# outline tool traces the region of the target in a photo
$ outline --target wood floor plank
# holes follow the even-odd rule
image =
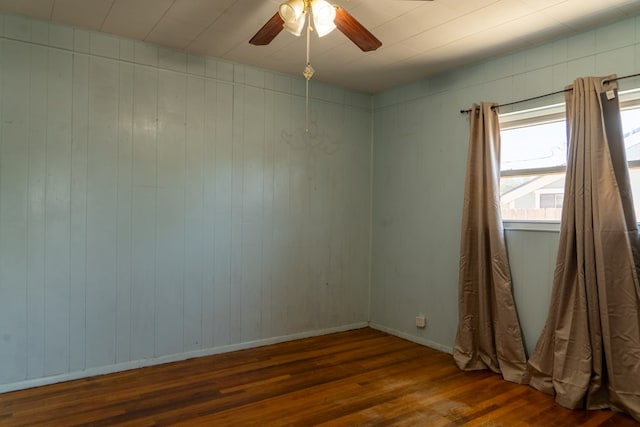
[[[464,426],[638,426],[636,422],[626,415],[609,411],[571,411],[556,405],[552,398],[529,387],[506,382],[491,372],[461,372],[454,364],[451,356],[368,328],[179,362],[14,392],[0,395],[0,426],[161,426],[165,425],[208,426],[417,426],[443,427]]]

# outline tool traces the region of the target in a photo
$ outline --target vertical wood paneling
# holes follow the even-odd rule
[[[262,265],[260,278],[262,291],[260,328],[262,338],[272,336],[272,316],[273,310],[272,297],[273,275],[273,231],[274,181],[275,159],[275,124],[274,120],[275,96],[273,92],[265,91],[265,97],[264,108],[262,112],[264,124],[263,134],[264,138],[264,164],[262,188],[262,203],[263,213],[262,218],[263,236],[261,249]]]
[[[243,170],[245,109],[244,100],[245,88],[241,86],[234,86],[232,108],[232,124],[231,178],[231,250],[229,304],[229,338],[231,343],[241,342],[243,310],[249,307],[242,307],[242,293],[243,287],[242,278],[243,246],[242,242],[243,232],[243,207],[244,177]]]
[[[29,50],[21,49],[17,43],[3,42],[3,53],[8,60],[2,75],[2,114],[3,122],[0,152],[0,292],[2,296],[0,302],[0,382],[10,382],[26,378],[27,364],[24,355],[27,343],[27,213],[28,206],[27,193],[29,182],[28,168],[29,158],[29,98],[23,95],[28,92],[30,82],[29,73],[24,73],[24,69],[29,69],[30,57]]]
[[[331,166],[334,161],[334,156],[338,151],[334,146],[334,141],[325,137],[329,135],[324,129],[318,129],[318,134],[310,154],[310,180],[311,192],[308,202],[309,207],[305,232],[309,248],[309,253],[306,282],[310,285],[306,294],[307,304],[311,306],[316,305],[317,315],[311,319],[307,327],[316,328],[321,320],[327,317],[328,306],[331,302],[327,298],[327,290],[329,286],[329,265],[330,261],[329,252],[330,246],[336,235],[331,233],[333,221],[333,207],[338,205],[337,201],[333,199],[330,189],[332,175]],[[335,128],[341,130],[344,112],[331,108],[325,102],[318,102],[313,104],[319,123],[333,123]]]
[[[45,332],[43,327],[44,323],[45,279],[45,239],[46,151],[46,138],[47,106],[42,97],[47,91],[47,49],[40,47],[31,47],[31,53],[29,99],[29,186],[27,195],[29,202],[27,219],[28,223],[28,245],[27,252],[28,256],[27,273],[28,280],[27,297],[27,347],[26,351],[27,373],[27,378],[36,378],[44,376],[44,342]]]
[[[345,313],[344,309],[352,302],[357,289],[352,289],[348,284],[357,282],[357,275],[351,267],[356,265],[357,257],[369,256],[361,253],[356,249],[363,243],[361,233],[350,234],[362,229],[363,225],[368,228],[368,222],[357,219],[353,214],[363,199],[368,201],[370,194],[353,191],[363,184],[352,186],[343,186],[340,182],[340,177],[347,175],[350,179],[363,181],[363,176],[354,172],[363,164],[368,164],[369,161],[366,156],[370,156],[370,152],[360,145],[351,143],[357,138],[357,132],[352,132],[350,126],[345,126],[346,137],[340,147],[344,152],[339,161],[334,167],[338,168],[332,181],[333,193],[338,207],[333,213],[335,220],[333,232],[339,237],[332,241],[331,277],[329,299],[340,301],[336,304],[332,304],[330,308],[330,317],[339,322],[345,322],[358,317],[358,313]],[[355,122],[358,116],[354,110],[345,108],[342,117],[342,124]],[[346,298],[340,296],[346,293]]]
[[[160,72],[158,86],[158,111],[157,164],[158,176],[156,264],[156,314],[155,318],[156,346],[156,356],[182,352],[183,342],[185,238],[185,168],[186,79],[184,75],[167,72]]]
[[[185,351],[200,349],[203,345],[205,302],[207,306],[212,306],[212,280],[207,284],[205,280],[205,266],[212,263],[212,244],[206,245],[205,241],[213,242],[213,235],[206,233],[208,221],[205,221],[204,212],[205,197],[204,188],[204,167],[207,160],[204,144],[205,102],[205,79],[189,77],[187,83],[186,116],[185,179],[185,264],[184,287],[184,332],[183,343]],[[207,336],[212,337],[210,326],[213,321],[212,315],[208,321]],[[212,309],[207,311],[212,314]],[[207,345],[212,345],[210,340]]]
[[[131,324],[131,358],[134,360],[153,357],[155,353],[156,262],[156,205],[157,194],[156,171],[157,150],[156,145],[157,119],[157,94],[158,76],[157,71],[141,66],[134,67],[133,129],[132,175],[133,187],[132,218],[132,254],[133,276],[131,298],[132,309]]]
[[[116,324],[116,362],[125,362],[131,360],[132,311],[134,308],[131,301],[132,291],[133,269],[132,253],[133,243],[132,237],[133,225],[132,211],[133,205],[133,185],[132,181],[133,171],[133,106],[134,84],[134,67],[130,64],[120,62],[119,68],[118,143],[118,159],[117,172],[118,176],[117,189],[117,293]]]
[[[216,104],[215,113],[215,161],[213,170],[215,186],[215,203],[213,216],[215,225],[214,259],[215,264],[214,273],[214,293],[213,297],[214,311],[214,346],[229,344],[231,340],[231,314],[239,308],[231,305],[232,269],[232,186],[233,160],[233,117],[234,99],[233,86],[225,83],[217,83],[215,90],[217,95],[215,99]]]
[[[273,212],[272,232],[274,249],[271,258],[273,269],[273,284],[271,290],[272,314],[272,333],[276,335],[283,335],[288,333],[289,324],[286,320],[288,316],[288,289],[293,265],[290,256],[293,251],[293,235],[290,225],[290,147],[284,137],[283,133],[289,134],[292,122],[290,114],[291,110],[291,97],[277,92],[274,96],[274,122],[278,125],[275,130],[274,157]]]
[[[70,352],[69,322],[71,309],[70,304],[70,219],[71,142],[72,90],[72,55],[67,52],[48,50],[48,73],[47,104],[48,113],[46,155],[47,168],[45,206],[46,217],[45,232],[45,279],[45,375],[63,374],[69,370]]]
[[[219,330],[223,329],[225,316],[221,308],[217,300],[219,296],[218,287],[222,285],[217,282],[216,275],[220,273],[217,268],[216,247],[218,240],[216,233],[220,219],[217,209],[216,193],[218,182],[216,167],[216,142],[218,138],[217,129],[221,124],[218,115],[217,92],[217,83],[205,79],[203,88],[204,102],[202,113],[203,117],[203,188],[203,205],[204,227],[200,232],[204,240],[203,261],[202,269],[204,275],[201,301],[202,347],[208,348],[221,341]]]
[[[26,215],[27,211],[26,188],[28,184],[28,157],[26,153],[27,146],[26,141],[20,141],[22,147],[12,149],[4,146],[2,156],[3,160],[0,164],[0,190],[2,194],[0,201],[0,238],[3,243],[0,247],[0,276],[7,289],[2,290],[3,297],[8,302],[4,304],[0,321],[4,325],[2,334],[0,338],[2,345],[0,351],[0,357],[8,362],[0,370],[0,379],[8,381],[24,378],[27,369],[26,362],[22,356],[25,352],[27,335],[26,322],[27,290],[26,259],[27,250],[26,243],[27,228]]]
[[[261,273],[263,269],[262,260],[263,221],[264,159],[264,92],[260,89],[247,87],[244,92],[244,99],[242,103],[245,107],[242,127],[243,131],[242,162],[242,235],[241,239],[242,251],[241,280],[242,285],[241,296],[242,317],[241,322],[241,341],[245,342],[259,339],[261,335],[261,315],[263,292],[261,277]]]
[[[156,249],[156,291],[155,324],[156,344],[155,355],[158,356],[178,353],[182,352],[183,342],[184,297],[183,293],[184,267],[184,193],[170,188],[159,188],[157,198],[157,221],[156,228],[157,232]]]
[[[116,339],[117,242],[117,212],[118,116],[119,68],[117,62],[105,59],[91,58],[89,65],[89,112],[87,161],[88,165],[87,186],[87,270],[92,273],[87,275],[86,292],[86,309],[88,314],[86,324],[86,367],[104,366],[115,363]]]
[[[86,368],[87,332],[86,328],[87,316],[92,314],[86,310],[87,260],[87,217],[88,177],[89,101],[89,88],[90,82],[89,57],[77,55],[73,59],[73,115],[71,165],[72,169],[71,180],[71,212],[70,225],[71,229],[70,266],[70,305],[71,309],[70,318],[70,370],[74,371]]]
[[[343,239],[346,244],[341,253],[341,273],[344,279],[340,292],[346,292],[349,297],[345,300],[339,298],[344,304],[340,311],[341,318],[340,322],[349,323],[368,315],[368,306],[360,304],[362,293],[368,293],[368,285],[360,279],[370,274],[370,252],[360,251],[361,247],[371,247],[371,229],[370,218],[361,218],[362,206],[372,206],[372,196],[371,191],[359,191],[364,187],[371,186],[371,141],[367,144],[357,144],[361,137],[359,129],[371,127],[372,118],[370,114],[360,109],[345,108],[345,135],[342,146],[345,153],[339,157],[342,172],[334,176],[347,176],[351,184],[344,194],[344,199],[335,203],[349,207],[341,219],[347,225],[344,230],[343,236],[349,236],[349,239]],[[359,307],[355,312],[347,307]],[[370,174],[362,174],[363,170],[368,170]]]
[[[307,235],[305,227],[308,223],[309,207],[309,200],[312,190],[308,185],[312,178],[310,163],[311,142],[304,132],[304,105],[302,99],[293,99],[290,112],[292,118],[289,131],[293,134],[290,149],[289,225],[291,229],[291,240],[289,250],[289,260],[286,267],[290,273],[286,282],[286,295],[294,295],[296,298],[286,298],[286,312],[288,317],[302,319],[303,323],[309,322],[309,317],[303,313],[309,313],[307,294],[309,287],[307,271],[310,253],[306,249]],[[304,329],[306,325],[301,323],[289,325],[287,333],[294,333]],[[316,112],[312,110],[310,128],[312,128],[317,117]]]
[[[318,142],[302,133],[303,99],[292,94],[291,78],[225,63],[228,81],[160,68],[86,54],[86,32],[71,32],[78,53],[13,41],[0,40],[0,127],[0,385],[137,361],[161,356],[345,325],[343,321],[362,322],[364,301],[367,275],[351,274],[352,283],[328,287],[332,262],[350,269],[341,241],[352,241],[350,249],[366,254],[367,243],[344,226],[335,237],[336,217],[348,225],[360,221],[368,206],[353,200],[346,209],[347,194],[368,193],[368,164],[355,170],[342,152],[329,153],[314,146]],[[334,126],[344,113],[341,104],[314,103],[315,120],[337,141],[345,136],[344,124]],[[359,123],[352,126],[353,145],[367,148],[371,129]],[[38,23],[38,39],[46,44],[47,23]],[[111,54],[124,45],[114,38],[108,45]],[[353,188],[336,198],[334,186]]]
[[[133,193],[132,214],[133,240],[132,244],[133,276],[131,298],[132,309],[131,322],[131,358],[134,360],[153,357],[155,350],[155,307],[156,303],[155,282],[156,215],[156,192],[142,187],[134,187]]]

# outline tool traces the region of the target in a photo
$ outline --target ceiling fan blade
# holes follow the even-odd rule
[[[277,11],[264,25],[250,40],[249,43],[256,45],[267,45],[283,30],[284,21]]]
[[[337,28],[364,52],[373,51],[380,47],[382,43],[350,14],[344,9],[336,5],[336,15],[334,22]]]

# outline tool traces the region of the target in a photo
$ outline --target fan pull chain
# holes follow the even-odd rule
[[[308,15],[307,28],[306,53],[306,66],[303,72],[303,76],[305,77],[306,81],[305,113],[306,114],[305,123],[305,130],[308,134],[309,130],[309,82],[312,77],[314,73],[314,70],[310,63],[310,36],[312,28],[311,27],[311,17]]]

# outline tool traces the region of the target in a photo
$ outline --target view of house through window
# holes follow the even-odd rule
[[[500,115],[501,131],[501,208],[503,220],[542,221],[560,221],[563,201],[566,163],[566,126],[564,114],[564,104],[557,104],[542,108]],[[640,219],[640,95],[637,90],[620,93],[621,103],[621,113],[627,158],[637,219]]]

